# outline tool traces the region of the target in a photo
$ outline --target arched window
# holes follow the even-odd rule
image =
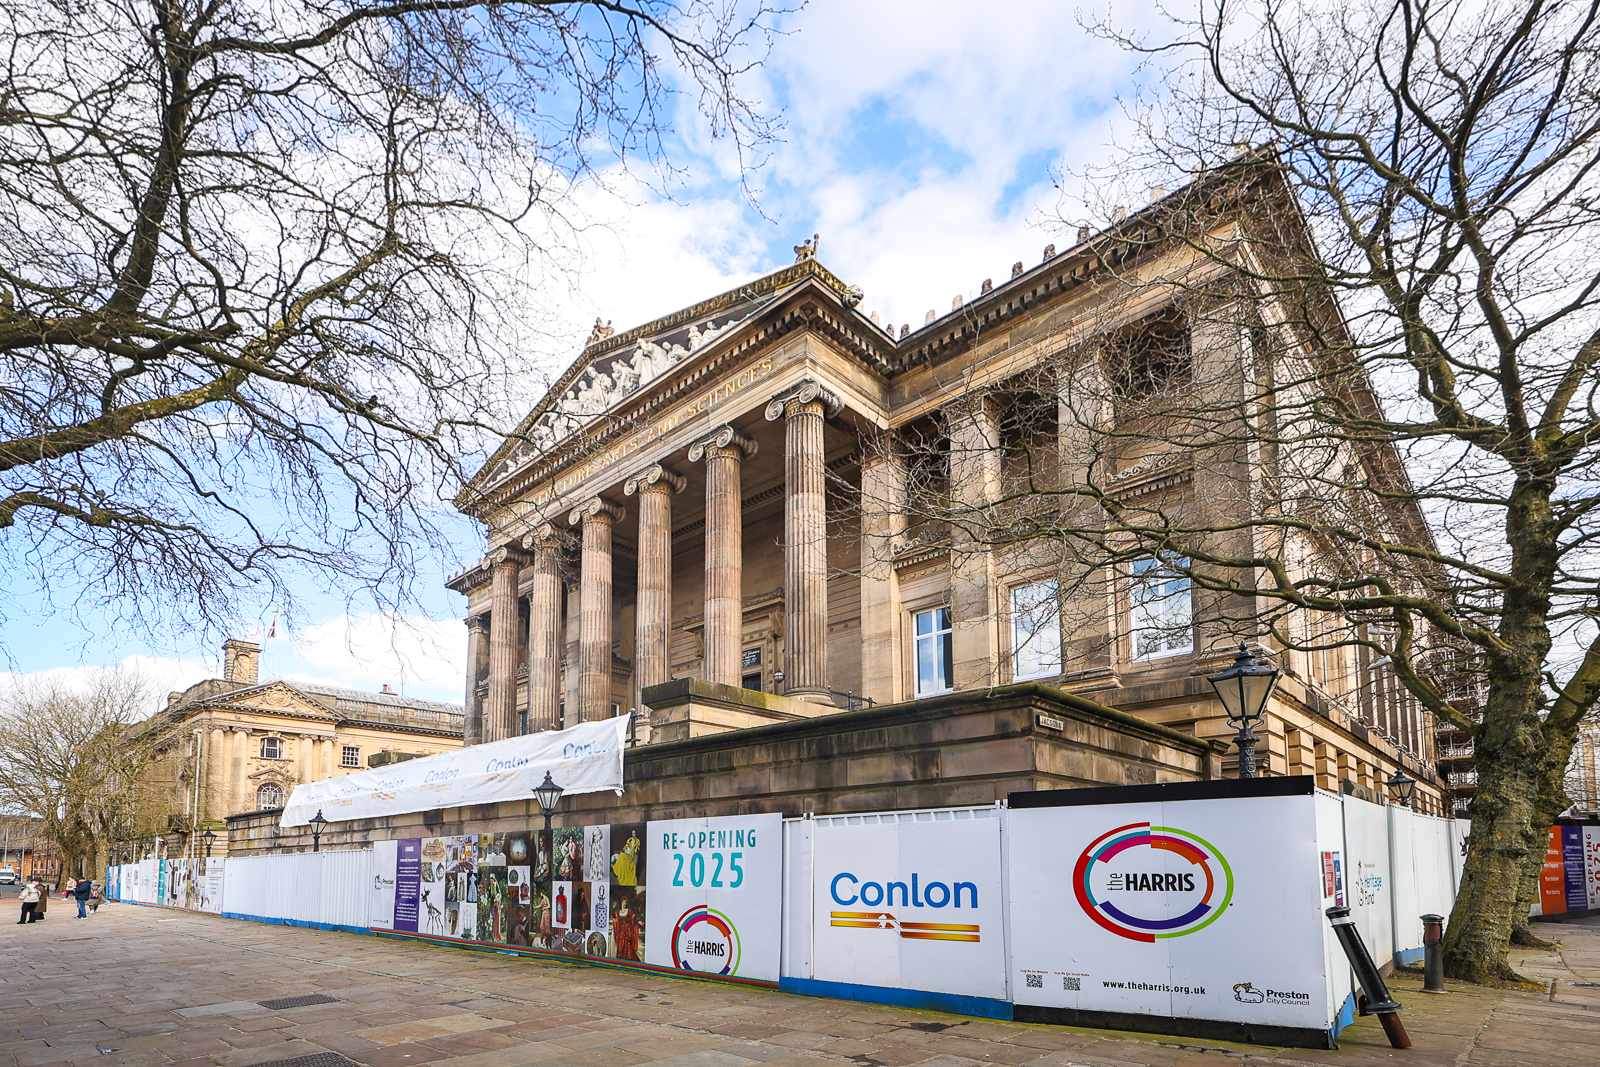
[[[277,783],[269,782],[259,786],[257,793],[257,810],[274,809],[280,809],[284,806],[285,796],[283,787]]]
[[[282,759],[282,739],[275,737],[266,737],[261,740],[261,759]]]

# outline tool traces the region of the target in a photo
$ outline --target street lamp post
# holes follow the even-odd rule
[[[552,908],[554,903],[554,893],[553,886],[555,867],[555,849],[551,825],[553,815],[558,807],[564,791],[552,778],[548,769],[544,780],[535,790],[535,796],[544,818],[545,837],[549,845],[546,882],[547,888],[546,908]]]
[[[1239,778],[1256,778],[1255,748],[1258,740],[1252,730],[1263,721],[1265,706],[1280,674],[1276,669],[1258,662],[1242,641],[1233,667],[1208,680],[1225,706],[1230,726],[1239,731],[1235,741],[1239,750]]]
[[[1384,783],[1390,790],[1398,804],[1410,810],[1417,781],[1405,774],[1404,770],[1400,767],[1394,777]]]
[[[320,808],[314,817],[309,820],[312,827],[313,837],[313,852],[320,852],[320,838],[329,821],[324,816]]]
[[[204,843],[205,857],[208,861],[211,857],[212,847],[217,836],[212,830],[208,828],[199,836]]]

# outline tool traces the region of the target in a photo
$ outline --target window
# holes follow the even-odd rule
[[[269,782],[260,786],[257,791],[257,810],[280,809],[284,806],[285,796],[283,787],[277,783]]]
[[[1179,572],[1188,567],[1188,559],[1177,559],[1167,562],[1153,557],[1135,561],[1131,567],[1131,625],[1134,659],[1147,659],[1192,651],[1192,609],[1189,578]]]
[[[1013,675],[1014,681],[1060,674],[1062,663],[1058,587],[1056,581],[1045,581],[1013,588],[1011,592]]]
[[[360,757],[360,749],[356,746],[342,746],[342,753],[341,766],[348,768],[358,768],[361,766]]]
[[[262,738],[260,752],[261,759],[283,759],[282,739],[274,737]]]
[[[741,686],[744,689],[758,692],[762,691],[762,673],[756,673],[742,675]]]
[[[916,695],[921,696],[947,692],[952,689],[953,668],[950,609],[943,607],[914,613]]]

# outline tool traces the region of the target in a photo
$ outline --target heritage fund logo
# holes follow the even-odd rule
[[[740,939],[736,927],[727,915],[700,904],[685,911],[675,925],[672,936],[672,956],[674,966],[679,969],[723,976],[736,975],[741,954]]]
[[[1231,870],[1219,850],[1199,836],[1174,828],[1137,823],[1119,827],[1097,838],[1081,854],[1074,868],[1074,892],[1083,911],[1104,929],[1127,939],[1148,942],[1195,933],[1214,921],[1228,907],[1234,886]]]

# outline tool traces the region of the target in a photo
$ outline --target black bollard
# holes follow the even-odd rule
[[[1350,917],[1350,908],[1343,906],[1328,908],[1325,913],[1331,923],[1367,1001],[1364,1013],[1377,1015],[1392,1047],[1399,1049],[1411,1048],[1411,1042],[1398,1015],[1402,1007],[1391,996]]]
[[[1424,924],[1424,982],[1423,993],[1440,994],[1447,992],[1443,981],[1442,932],[1443,916],[1431,913],[1422,915],[1421,919]]]

